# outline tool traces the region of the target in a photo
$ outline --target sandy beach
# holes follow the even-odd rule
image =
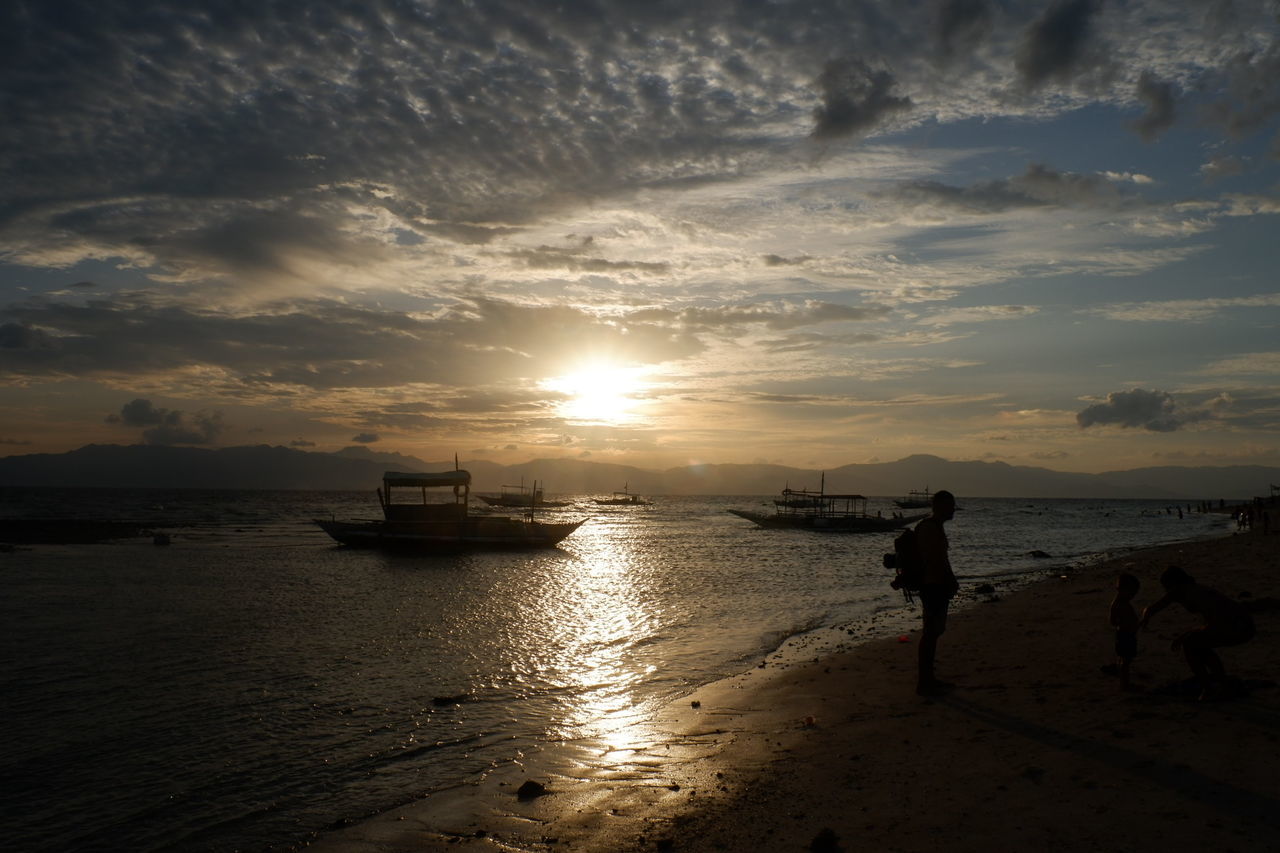
[[[1047,849],[1057,851],[1271,851],[1280,832],[1280,687],[1280,534],[1258,531],[1140,551],[993,595],[966,590],[967,606],[953,616],[939,651],[939,676],[957,685],[941,698],[914,695],[916,618],[908,611],[855,630],[876,638],[816,655],[795,644],[742,675],[706,687],[607,742],[565,745],[493,771],[482,780],[327,833],[306,848],[310,851],[683,851],[894,851]],[[1139,577],[1138,609],[1160,597],[1158,574],[1175,562],[1205,584],[1250,604],[1258,630],[1251,643],[1221,650],[1229,672],[1243,681],[1244,692],[1235,698],[1204,702],[1178,688],[1190,673],[1170,642],[1197,619],[1177,606],[1165,610],[1140,637],[1130,693],[1101,668],[1114,661],[1107,617],[1115,573],[1125,570]],[[528,781],[544,787],[540,795],[517,794]]]

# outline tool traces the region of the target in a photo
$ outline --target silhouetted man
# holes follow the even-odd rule
[[[923,567],[922,585],[919,594],[923,611],[923,625],[918,650],[918,676],[917,693],[921,695],[934,695],[952,686],[935,678],[935,662],[938,640],[945,631],[949,604],[959,587],[949,560],[948,550],[949,546],[944,524],[953,518],[956,506],[954,495],[945,489],[934,494],[931,499],[932,513],[918,523],[916,530]]]

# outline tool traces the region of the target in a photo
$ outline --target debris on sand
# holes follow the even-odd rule
[[[517,791],[517,797],[521,800],[527,800],[536,798],[546,794],[547,790],[543,784],[533,780],[526,780]]]

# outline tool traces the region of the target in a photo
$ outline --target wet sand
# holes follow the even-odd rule
[[[1039,848],[1057,851],[1272,851],[1280,829],[1280,686],[1280,534],[1255,532],[1140,551],[994,596],[967,593],[972,604],[953,616],[939,649],[939,675],[957,686],[937,699],[914,695],[916,619],[905,613],[863,628],[882,638],[815,656],[800,643],[742,675],[703,688],[612,743],[592,742],[554,748],[468,784],[320,837],[307,850],[397,853],[404,851],[980,851]],[[1251,603],[1258,632],[1249,644],[1221,650],[1229,672],[1244,681],[1242,696],[1206,703],[1178,689],[1189,673],[1169,643],[1197,619],[1175,605],[1158,615],[1140,636],[1133,691],[1122,692],[1117,678],[1101,670],[1114,659],[1107,617],[1115,572],[1128,570],[1143,582],[1135,603],[1139,609],[1159,597],[1158,574],[1175,562],[1204,584]],[[541,796],[517,796],[529,780],[546,787]]]

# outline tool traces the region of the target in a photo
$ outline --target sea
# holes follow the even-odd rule
[[[301,849],[318,833],[474,780],[552,746],[606,739],[705,684],[747,671],[797,637],[873,638],[873,625],[916,619],[881,563],[894,535],[760,529],[726,510],[770,507],[770,496],[654,497],[648,506],[597,506],[585,496],[541,516],[588,520],[555,549],[421,556],[337,547],[312,519],[373,519],[379,511],[370,492],[0,489],[0,518],[87,518],[137,521],[168,536],[168,546],[147,535],[90,544],[23,545],[0,553],[0,803],[5,849],[17,851],[280,851]],[[1230,517],[1167,501],[961,498],[949,528],[953,562],[964,588],[959,607],[977,603],[984,584],[1000,591],[1127,550],[1230,533]],[[895,512],[889,499],[871,500],[870,511]]]

